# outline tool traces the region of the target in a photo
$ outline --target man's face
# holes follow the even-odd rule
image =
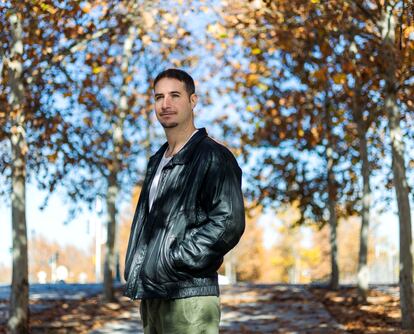
[[[185,84],[177,79],[171,78],[164,78],[157,82],[154,89],[155,101],[155,106],[156,116],[161,125],[165,128],[172,128],[184,125],[189,125],[193,123],[193,113],[192,111],[196,104],[197,98],[195,94],[189,96],[185,88]]]

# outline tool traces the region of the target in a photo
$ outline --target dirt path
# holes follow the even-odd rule
[[[286,334],[301,333],[317,334],[338,333],[346,333],[336,321],[331,317],[322,304],[316,301],[304,286],[286,285],[238,285],[234,286],[225,286],[221,288],[221,297],[222,309],[220,333],[226,334],[247,333],[282,333]],[[88,334],[131,333],[143,333],[139,317],[138,306],[134,306],[130,311],[122,313],[119,318]]]

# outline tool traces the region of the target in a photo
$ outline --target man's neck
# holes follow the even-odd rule
[[[181,128],[178,127],[174,128],[165,129],[165,131],[168,143],[168,147],[165,156],[168,157],[176,154],[184,145],[192,135],[196,129],[193,123],[188,126],[189,127]]]

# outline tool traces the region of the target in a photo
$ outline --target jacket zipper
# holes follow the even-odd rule
[[[151,211],[156,208],[158,199],[159,199],[160,195],[164,189],[167,171],[165,167],[164,167],[161,172],[160,184],[159,184],[157,192],[156,197],[154,200],[153,205],[151,209]],[[142,275],[143,271],[142,270],[150,257],[152,256],[153,249],[151,253],[148,257],[147,255],[149,254],[143,254],[144,258],[144,260],[139,270],[138,277],[142,279]],[[151,235],[154,228],[154,223],[152,223],[150,233]],[[150,215],[150,212],[147,214]],[[135,291],[136,287],[134,287]]]

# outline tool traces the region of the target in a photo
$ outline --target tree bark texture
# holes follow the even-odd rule
[[[334,186],[335,188],[334,179],[334,175],[332,169],[332,158],[328,158],[328,200],[329,218],[330,234],[331,256],[331,271],[330,288],[335,290],[339,288],[339,274],[338,257],[337,234],[337,226],[336,203],[334,193]],[[329,147],[327,151],[331,150]]]
[[[336,192],[335,177],[333,168],[334,164],[332,134],[331,136],[332,126],[330,111],[330,105],[328,101],[325,102],[325,121],[327,141],[326,151],[327,173],[327,183],[328,201],[327,205],[329,212],[330,239],[331,253],[331,269],[330,288],[335,290],[339,288],[339,275],[338,256],[337,233],[337,225],[336,202]],[[326,99],[328,99],[328,93],[326,93]]]
[[[104,299],[109,302],[116,300],[114,296],[113,281],[115,265],[115,250],[116,226],[116,199],[119,191],[116,179],[116,174],[112,172],[108,178],[108,187],[106,196],[107,218],[107,236],[105,257],[104,268]]]
[[[382,31],[382,56],[384,59],[385,103],[386,113],[388,117],[392,151],[392,166],[394,187],[396,192],[399,216],[400,256],[399,282],[400,292],[400,304],[402,316],[402,327],[405,329],[414,329],[414,299],[413,276],[412,236],[411,217],[411,213],[409,199],[409,188],[407,182],[405,163],[405,149],[400,126],[400,119],[401,115],[397,101],[397,79],[396,75],[398,60],[397,54],[398,50],[395,43],[395,33],[397,21],[390,3],[386,4],[381,23]]]
[[[353,110],[354,115],[354,119],[357,125],[357,129],[359,141],[359,150],[361,165],[361,173],[363,180],[363,187],[361,215],[360,240],[359,247],[358,272],[357,279],[358,295],[361,302],[366,302],[367,295],[368,291],[369,279],[368,254],[368,240],[370,217],[371,196],[370,179],[370,166],[368,158],[368,147],[366,135],[367,129],[367,125],[363,115],[363,110],[360,101],[361,91],[359,83],[357,83],[355,94]]]
[[[123,125],[128,107],[128,95],[127,97],[128,85],[127,77],[129,74],[129,67],[132,54],[132,49],[136,34],[136,29],[134,25],[131,25],[128,30],[128,35],[124,42],[121,66],[121,70],[123,77],[123,82],[120,91],[118,110],[117,121],[113,126],[113,133],[112,137],[114,148],[112,155],[112,163],[109,167],[109,172],[107,194],[107,238],[104,267],[104,300],[111,301],[115,300],[113,288],[113,278],[115,270],[115,263],[116,217],[116,202],[119,191],[118,176],[121,166],[121,156],[124,133]]]
[[[12,220],[12,260],[13,264],[11,294],[10,297],[10,312],[8,322],[8,329],[11,334],[25,334],[29,332],[28,325],[28,265],[27,242],[26,211],[26,157],[27,149],[24,114],[24,95],[23,72],[23,47],[21,18],[19,14],[15,12],[11,12],[9,19],[10,21],[12,41],[11,40],[10,56],[7,62],[8,78],[8,82],[10,86],[9,102],[12,108],[11,115],[12,126],[11,131],[12,173],[11,172],[12,190],[11,198]]]

